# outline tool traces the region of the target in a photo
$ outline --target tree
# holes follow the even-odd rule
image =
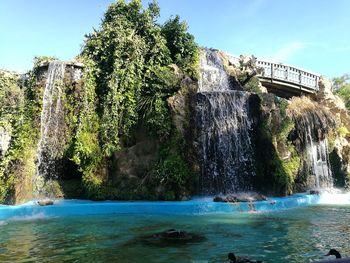
[[[161,29],[155,22],[160,10],[154,1],[144,10],[140,0],[134,0],[128,3],[120,0],[110,6],[106,13],[100,29],[87,36],[83,51],[83,55],[93,60],[95,65],[96,91],[99,102],[97,110],[101,119],[100,134],[103,152],[108,156],[120,148],[120,136],[128,136],[131,127],[137,123],[139,116],[137,105],[140,100],[141,93],[157,93],[159,79],[156,73],[171,62],[170,54],[165,41],[161,33]],[[161,84],[166,88],[165,82]]]
[[[99,175],[99,171],[109,167],[108,161],[114,153],[125,147],[130,146],[138,127],[147,127],[148,136],[153,136],[161,144],[166,144],[175,134],[172,124],[170,111],[167,102],[167,98],[175,94],[180,88],[180,80],[181,74],[176,74],[169,65],[176,62],[182,71],[194,77],[197,68],[199,51],[192,35],[188,34],[186,24],[177,17],[173,20],[169,20],[163,27],[156,23],[160,11],[156,1],[149,4],[147,8],[143,8],[140,0],[132,0],[128,3],[124,0],[119,0],[109,7],[101,23],[101,27],[86,37],[81,56],[85,66],[83,96],[87,96],[79,118],[77,132],[75,136],[71,159],[76,163],[83,174],[83,180],[88,192],[97,197],[102,191],[103,184],[108,180],[103,174]],[[183,150],[178,147],[179,143],[183,138],[176,140],[176,148],[168,145],[160,148],[164,149],[158,164],[157,176],[151,179],[158,187],[166,176],[173,177],[179,167],[187,167]],[[176,180],[177,184],[185,184],[180,180]],[[172,168],[175,173],[169,173]]]
[[[194,36],[187,32],[188,28],[186,23],[180,20],[180,16],[176,16],[173,18],[171,18],[167,21],[166,21],[162,27],[162,33],[167,41],[167,45],[170,51],[170,55],[173,62],[179,66],[187,74],[194,77],[198,76],[199,51],[198,47],[194,41]]]
[[[348,74],[344,74],[343,76],[335,78],[331,81],[333,81],[333,86],[336,93],[339,96],[343,99],[347,109],[350,110],[350,85],[349,81],[350,79],[350,75]]]

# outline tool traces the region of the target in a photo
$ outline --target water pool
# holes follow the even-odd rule
[[[329,248],[337,248],[344,255],[350,255],[350,205],[314,205],[306,207],[301,207],[288,210],[270,212],[236,213],[180,214],[176,215],[160,214],[155,215],[125,214],[106,214],[79,216],[75,215],[67,216],[46,216],[40,213],[32,216],[17,217],[0,221],[0,262],[227,262],[226,257],[228,252],[233,251],[241,255],[248,255],[252,258],[264,260],[264,262],[309,262],[316,259],[322,259]],[[170,228],[175,228],[201,235],[203,239],[185,244],[175,244],[151,243],[144,240],[144,236],[163,231]]]

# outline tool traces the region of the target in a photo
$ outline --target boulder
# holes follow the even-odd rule
[[[113,182],[120,183],[121,180],[126,182],[130,179],[141,179],[143,176],[145,171],[157,160],[158,154],[158,144],[156,140],[148,138],[146,138],[142,141],[141,141],[130,147],[122,149],[121,151],[114,153],[114,164],[115,168],[113,172]]]

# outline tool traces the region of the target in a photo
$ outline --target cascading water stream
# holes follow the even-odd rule
[[[199,144],[198,150],[201,169],[200,184],[202,194],[225,194],[233,192],[251,190],[251,182],[254,172],[250,134],[251,127],[251,123],[248,116],[249,110],[248,101],[250,94],[242,91],[233,90],[229,77],[224,68],[222,61],[216,52],[210,49],[202,50],[201,59],[201,77],[199,83],[199,91],[197,94],[197,104],[196,108],[198,136]]]
[[[230,83],[229,77],[224,68],[224,66],[218,54],[214,50],[208,49],[203,49],[201,53],[200,62],[200,72],[201,76],[199,80],[199,92],[223,91],[232,90]]]
[[[207,194],[230,193],[230,192],[251,190],[251,184],[250,179],[254,172],[252,158],[252,150],[250,137],[249,133],[250,129],[250,122],[248,116],[247,100],[249,94],[239,91],[226,91],[224,92],[205,92],[197,94],[197,114],[199,122],[200,141],[201,171],[202,175],[201,180],[202,193]]]
[[[43,102],[41,115],[40,132],[40,139],[38,144],[37,155],[36,174],[33,180],[35,198],[51,197],[50,189],[46,185],[48,180],[56,178],[56,160],[59,158],[63,135],[60,127],[63,120],[64,123],[64,116],[62,106],[62,91],[65,68],[65,63],[58,61],[52,61],[49,65],[46,83],[43,98]]]
[[[318,142],[314,141],[313,137],[312,137],[310,125],[308,127],[306,136],[307,140],[307,144],[306,149],[308,157],[310,161],[310,167],[311,179],[310,186],[318,189],[325,188],[333,188],[333,181],[332,174],[330,168],[329,156],[328,147],[328,142],[326,138]]]

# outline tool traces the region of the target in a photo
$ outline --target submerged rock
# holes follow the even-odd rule
[[[319,195],[322,193],[318,190],[310,190],[309,193],[311,195]]]
[[[37,203],[38,205],[43,206],[53,205],[54,203],[54,201],[49,199],[44,199],[46,200],[38,200]]]
[[[237,194],[231,194],[223,196],[215,196],[213,200],[215,202],[228,202],[232,203],[243,202],[264,201],[268,200],[267,199],[267,197],[261,194],[255,193],[239,193]]]
[[[236,257],[234,253],[229,253],[228,256],[229,262],[232,263],[261,263],[264,261],[256,260],[252,260],[248,258],[242,257]]]
[[[152,245],[164,246],[175,245],[180,245],[190,243],[195,243],[200,242],[205,240],[205,237],[197,234],[191,233],[184,231],[173,229],[168,229],[168,230],[150,235],[139,238],[139,241],[145,244]]]

